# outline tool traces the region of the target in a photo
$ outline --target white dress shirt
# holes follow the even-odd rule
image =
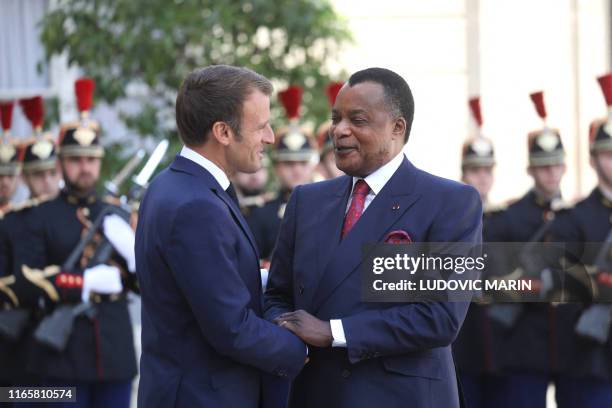
[[[402,151],[387,163],[363,179],[370,186],[370,191],[366,197],[362,216],[368,207],[398,169],[403,161],[404,157],[404,153]],[[332,347],[346,347],[346,339],[341,319],[330,319],[330,324],[333,340]],[[345,212],[347,212],[352,201],[352,189],[351,191]],[[353,188],[358,180],[361,178],[358,177],[353,177]]]
[[[191,149],[186,146],[184,146],[180,152],[180,156],[184,157],[198,164],[209,172],[215,179],[221,187],[225,190],[230,186],[230,182],[227,176],[224,171],[211,161],[207,159],[203,156],[195,151]]]

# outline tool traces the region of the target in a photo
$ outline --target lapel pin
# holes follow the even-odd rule
[[[400,205],[399,204],[395,204],[392,206],[392,210],[398,210],[400,209]]]

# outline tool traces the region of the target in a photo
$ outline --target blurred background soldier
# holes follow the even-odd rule
[[[232,183],[235,187],[242,214],[245,218],[249,216],[254,209],[262,207],[267,201],[274,199],[274,194],[266,190],[269,178],[268,168],[269,160],[264,156],[262,168],[252,174],[239,172],[232,177]]]
[[[581,299],[583,303],[567,303],[559,305],[555,325],[557,333],[559,374],[556,384],[556,397],[559,408],[582,407],[591,408],[612,406],[612,351],[610,339],[611,299],[612,288],[610,250],[612,246],[612,73],[598,79],[608,106],[608,118],[593,121],[589,129],[591,164],[597,176],[598,184],[588,197],[577,203],[573,209],[561,213],[554,222],[553,229],[554,239],[566,243],[570,260],[585,265],[592,271],[591,278],[586,282],[579,278],[577,282],[572,282],[571,275],[566,287],[578,287],[577,292],[569,294],[575,299]],[[591,303],[599,301],[604,303]]]
[[[0,110],[3,133],[0,148],[0,208],[3,208],[0,212],[0,325],[3,329],[0,333],[0,386],[7,386],[15,384],[24,378],[22,347],[20,347],[21,336],[16,333],[7,332],[5,325],[12,315],[12,311],[18,308],[19,302],[14,291],[8,286],[14,282],[13,269],[15,255],[14,246],[15,240],[19,240],[23,225],[21,217],[10,202],[15,190],[21,166],[19,159],[20,153],[17,145],[10,138],[14,101],[0,103]]]
[[[19,176],[21,169],[21,158],[20,150],[16,142],[11,139],[10,133],[14,103],[12,102],[4,102],[0,103],[0,109],[3,132],[0,144],[0,212],[4,212],[11,207],[11,200],[16,190]]]
[[[469,310],[457,339],[453,345],[458,371],[463,388],[467,406],[471,408],[499,406],[499,376],[500,364],[499,357],[504,353],[500,348],[503,334],[498,330],[488,316],[489,306],[473,302],[470,306]],[[491,140],[483,136],[482,130],[483,122],[479,97],[474,97],[469,100],[470,111],[478,129],[476,136],[468,138],[463,145],[461,155],[461,167],[462,181],[474,187],[479,192],[483,205],[483,242],[487,241],[489,232],[494,226],[493,220],[501,213],[501,208],[494,208],[489,204],[488,195],[492,187],[494,179],[493,171],[495,164],[495,158],[493,146]]]
[[[260,208],[254,209],[247,220],[257,243],[261,257],[264,261],[269,259],[274,247],[287,202],[292,191],[296,186],[312,182],[316,152],[312,136],[299,126],[298,120],[301,101],[302,89],[296,86],[291,86],[287,90],[280,92],[278,96],[284,107],[289,121],[289,126],[277,132],[275,143],[273,147],[272,156],[274,173],[279,183],[279,191],[276,197]]]
[[[28,368],[41,377],[45,385],[76,385],[79,407],[100,406],[129,407],[131,383],[136,374],[136,360],[132,330],[124,289],[126,278],[136,271],[133,249],[134,234],[126,220],[129,215],[121,216],[114,213],[101,219],[99,215],[109,207],[95,192],[104,151],[99,139],[99,124],[89,118],[95,84],[92,79],[82,78],[75,83],[77,103],[81,116],[80,122],[62,125],[59,141],[59,160],[66,186],[56,198],[40,205],[35,209],[36,219],[35,228],[28,236],[29,250],[27,264],[22,266],[23,280],[29,285],[22,291],[24,302],[40,303],[42,297],[49,313],[37,331],[47,322],[54,322],[58,326],[72,327],[66,344],[59,346],[37,342],[29,355]],[[95,228],[98,221],[105,236],[96,235],[77,256],[74,263],[67,262],[89,228]],[[108,241],[120,256],[98,258],[100,248]],[[79,314],[76,307],[79,303],[94,306],[85,308],[88,312]]]
[[[521,198],[509,206],[495,221],[495,227],[490,229],[487,237],[490,242],[512,242],[523,243],[520,252],[528,250],[530,242],[541,242],[549,231],[554,215],[554,211],[559,205],[561,196],[560,189],[561,178],[565,172],[565,155],[559,131],[548,127],[545,122],[546,114],[543,92],[531,94],[537,113],[544,122],[543,128],[529,133],[528,138],[529,165],[527,171],[533,179],[534,187]],[[555,338],[551,335],[550,326],[554,320],[554,308],[545,303],[522,303],[496,306],[509,306],[505,310],[513,315],[507,320],[503,346],[504,366],[504,376],[497,395],[510,407],[546,407],[546,391],[557,364],[554,360]],[[522,278],[531,280],[536,283],[541,282],[540,271],[530,271],[523,265],[513,265],[516,259],[524,259],[536,254],[520,253],[515,257],[511,257],[508,262],[509,272],[516,267],[521,268]]]
[[[53,136],[49,134],[43,134],[44,108],[42,96],[34,96],[36,97],[20,100],[20,104],[33,129],[33,137],[24,143],[23,168],[23,177],[30,191],[30,198],[43,198],[41,197],[54,198],[59,192],[60,184],[60,178],[57,166],[57,159],[55,143]]]
[[[336,166],[332,140],[329,134],[329,130],[331,125],[331,121],[329,119],[320,125],[317,131],[317,143],[319,151],[319,162],[317,165],[315,177],[315,181],[320,181],[335,178],[345,173],[340,170]],[[326,94],[329,102],[330,108],[334,105],[336,97],[343,85],[341,82],[332,82],[326,86]]]

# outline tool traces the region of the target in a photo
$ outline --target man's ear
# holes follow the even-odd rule
[[[393,134],[401,138],[402,142],[404,140],[406,131],[407,129],[406,124],[406,120],[402,117],[400,117],[395,120],[393,130]]]
[[[594,154],[590,154],[589,163],[591,168],[595,170],[597,170],[596,161],[595,155]]]
[[[394,120],[396,121],[393,124],[393,134],[402,139],[403,142],[404,138],[405,134],[406,136],[406,121],[407,120],[402,117],[400,117]]]
[[[233,135],[232,131],[230,127],[227,123],[220,121],[213,123],[211,131],[211,137],[215,139],[219,143],[224,146],[229,145],[230,139]]]

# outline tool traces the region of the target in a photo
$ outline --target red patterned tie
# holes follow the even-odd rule
[[[349,232],[358,220],[363,212],[366,196],[370,193],[370,188],[366,182],[362,179],[361,179],[356,182],[353,190],[351,203],[345,217],[342,232],[342,239]]]

